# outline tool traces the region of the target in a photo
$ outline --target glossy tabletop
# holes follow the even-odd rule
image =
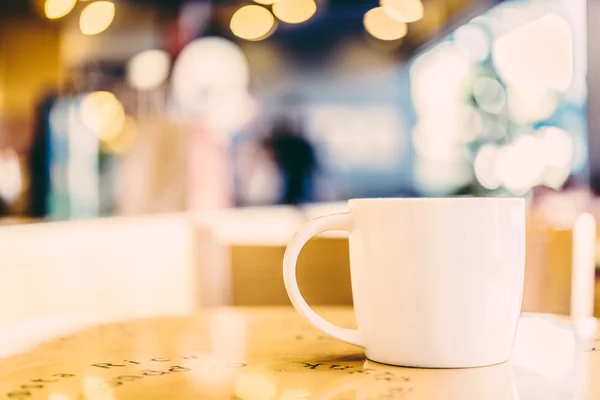
[[[190,317],[165,317],[74,328],[68,333],[47,335],[45,342],[33,341],[25,346],[21,340],[20,349],[0,345],[0,398],[65,400],[72,399],[106,400],[111,399],[242,399],[246,400],[357,399],[499,399],[600,399],[600,356],[598,336],[589,323],[575,330],[570,320],[549,315],[527,315],[522,318],[513,358],[507,363],[486,368],[453,370],[431,370],[386,366],[366,360],[361,349],[326,337],[310,326],[290,307],[273,308],[233,308],[212,310]],[[318,312],[332,322],[348,327],[355,325],[351,308],[321,308]]]

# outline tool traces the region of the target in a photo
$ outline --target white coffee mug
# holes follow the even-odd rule
[[[294,237],[286,250],[283,267],[285,285],[292,304],[314,326],[335,338],[364,348],[368,359],[387,364],[431,368],[458,368],[487,366],[507,361],[513,348],[521,307],[524,279],[525,255],[525,206],[523,198],[422,198],[418,199],[357,199],[349,201],[349,212],[321,217],[308,222]],[[301,295],[296,278],[296,263],[301,249],[311,237],[328,230],[340,230],[349,232],[352,290],[358,330],[340,328],[326,321],[311,309]]]

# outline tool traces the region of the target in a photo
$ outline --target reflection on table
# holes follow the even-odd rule
[[[227,308],[204,312],[192,317],[156,318],[88,327],[68,335],[34,346],[23,354],[15,354],[0,360],[0,398],[65,400],[70,399],[242,399],[246,400],[355,399],[499,399],[600,399],[600,381],[591,377],[600,375],[600,355],[595,320],[586,320],[576,326],[570,320],[549,315],[529,314],[523,316],[513,357],[508,363],[484,368],[449,370],[404,368],[382,365],[366,360],[361,349],[342,343],[323,335],[305,322],[289,307],[266,308]],[[333,322],[346,327],[354,327],[353,310],[343,307],[320,309],[321,314]]]

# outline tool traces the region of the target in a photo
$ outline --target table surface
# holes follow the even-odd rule
[[[547,315],[529,315],[522,319],[513,357],[508,363],[484,368],[451,370],[403,368],[381,365],[365,359],[362,349],[329,338],[309,325],[290,307],[271,308],[226,308],[207,311],[191,317],[164,317],[91,326],[41,343],[32,344],[30,349],[0,358],[0,398],[65,400],[74,399],[102,400],[125,399],[242,399],[246,400],[359,399],[483,399],[488,400],[503,399],[600,399],[600,352],[593,346],[600,345],[597,334],[589,333],[589,340],[578,340],[569,320]],[[334,323],[348,327],[354,326],[354,314],[350,308],[320,308],[319,313]]]

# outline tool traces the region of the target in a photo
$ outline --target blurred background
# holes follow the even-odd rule
[[[568,204],[591,203],[589,183],[594,181],[595,116],[585,117],[599,80],[588,66],[598,64],[593,51],[588,52],[586,20],[594,5],[583,0],[291,0],[22,0],[0,0],[0,215],[14,219],[57,220],[240,207],[342,201],[352,197],[427,196],[524,196],[534,202],[540,199],[573,196]]]
[[[128,316],[195,309],[199,305],[231,304],[236,305],[289,304],[282,280],[281,264],[286,244],[307,218],[347,210],[347,198],[366,197],[521,196],[528,200],[527,261],[523,310],[568,314],[572,294],[587,293],[592,304],[593,290],[573,289],[572,271],[582,265],[588,282],[596,281],[596,313],[600,316],[600,239],[592,223],[600,217],[600,99],[600,49],[594,42],[600,35],[600,0],[0,0],[0,226],[0,254],[0,299],[13,306],[0,313],[0,319],[70,311],[124,313]],[[310,242],[300,260],[299,285],[310,304],[351,305],[347,237],[332,233]]]

